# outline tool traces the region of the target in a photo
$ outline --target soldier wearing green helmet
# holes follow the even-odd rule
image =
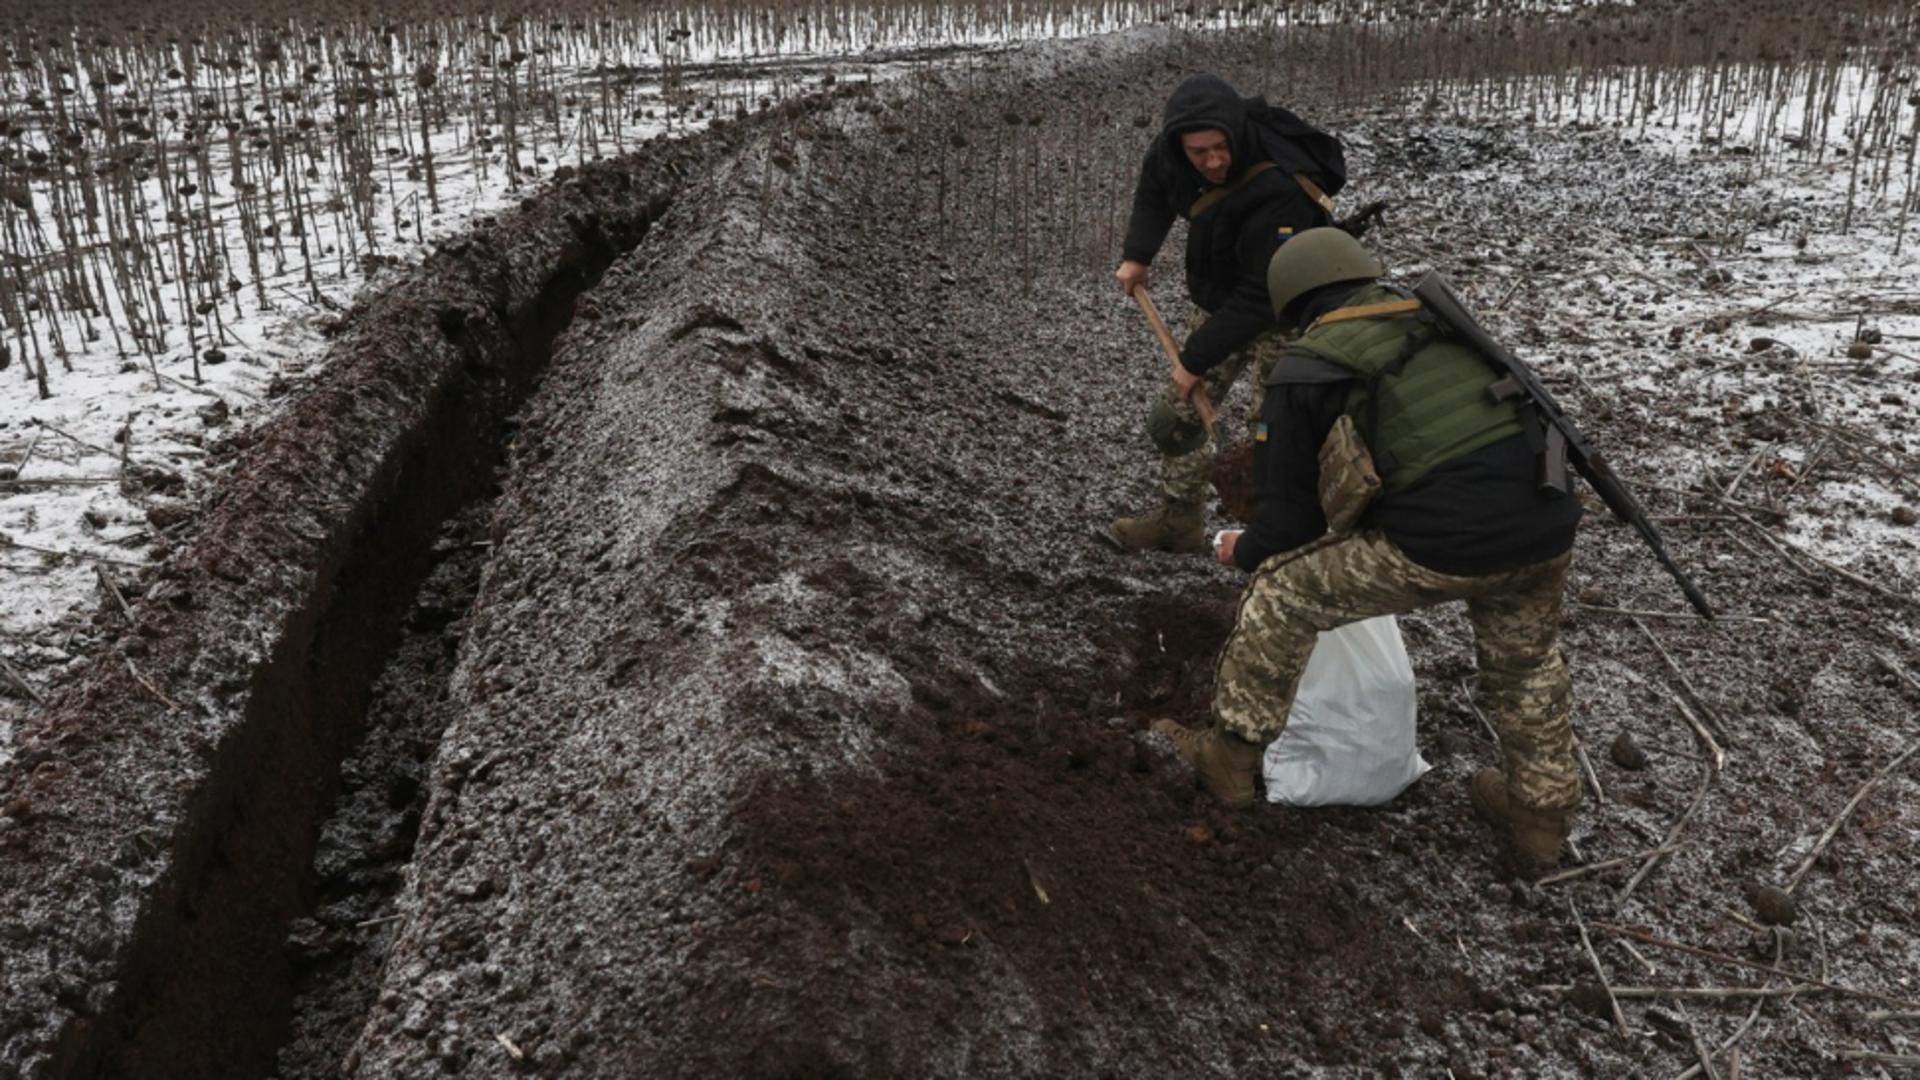
[[[1363,619],[1462,600],[1474,634],[1480,683],[1499,729],[1503,762],[1476,775],[1469,791],[1474,808],[1509,839],[1521,872],[1537,875],[1556,864],[1581,794],[1572,746],[1570,681],[1557,647],[1557,627],[1580,507],[1578,498],[1552,497],[1538,483],[1536,439],[1516,401],[1492,391],[1501,376],[1473,347],[1423,314],[1411,294],[1381,282],[1381,266],[1351,235],[1331,228],[1303,232],[1274,253],[1266,279],[1279,321],[1304,329],[1269,373],[1256,441],[1253,519],[1244,532],[1221,534],[1219,560],[1253,574],[1218,662],[1212,726],[1194,731],[1171,721],[1159,721],[1213,796],[1230,805],[1251,805],[1256,799],[1263,749],[1281,733],[1317,633]]]

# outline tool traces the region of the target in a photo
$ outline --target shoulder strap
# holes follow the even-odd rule
[[[1238,191],[1258,175],[1277,166],[1271,161],[1260,161],[1248,166],[1240,178],[1229,185],[1214,188],[1202,194],[1192,205],[1187,214],[1188,220],[1193,220],[1225,198]]]
[[[1294,172],[1293,178],[1305,194],[1324,210],[1331,218],[1335,213],[1335,204],[1332,198],[1304,172]]]
[[[1309,330],[1323,326],[1356,319],[1386,317],[1410,314],[1419,310],[1422,305],[1418,299],[1403,299],[1339,308],[1323,315],[1310,325]]]

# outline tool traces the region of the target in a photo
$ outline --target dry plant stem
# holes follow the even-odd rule
[[[1633,617],[1634,624],[1650,642],[1675,677],[1686,697],[1699,711],[1713,729],[1725,736],[1725,728],[1711,708],[1693,685],[1686,673],[1662,644],[1638,617]],[[1723,758],[1710,738],[1705,743],[1714,751],[1716,759]],[[1693,719],[1689,714],[1688,720],[1693,723]]]
[[[96,575],[101,585],[114,600],[118,608],[125,617],[131,620],[132,616],[128,603],[112,577],[104,567],[96,565]]]
[[[1617,857],[1556,872],[1539,878],[1536,884],[1543,887],[1588,876],[1609,869],[1638,862],[1651,857],[1670,854],[1679,849],[1675,847],[1663,847],[1652,851]]]
[[[1724,493],[1729,497],[1733,496],[1738,486],[1752,470],[1754,465],[1767,453],[1773,449],[1774,443],[1767,443],[1753,453],[1740,467],[1724,487]]]
[[[110,557],[82,552],[56,549],[21,543],[0,535],[0,547],[4,547],[67,559],[81,559],[138,569],[144,564]],[[105,483],[112,482],[109,478],[100,478],[97,482]]]
[[[1867,795],[1889,775],[1920,750],[1920,739],[1908,745],[1898,756],[1884,766],[1862,785],[1823,832],[1813,847],[1801,861],[1784,886],[1785,891],[1792,893],[1801,882],[1815,861],[1827,848],[1848,819]]]
[[[84,441],[52,424],[42,420],[35,420],[36,424],[72,442],[81,447],[104,455],[113,456],[114,452]]]
[[[1775,995],[1765,987],[1755,989],[1761,992],[1744,1021],[1720,1046],[1720,1051],[1729,1055],[1728,1070],[1729,1077],[1738,1077],[1738,1043],[1758,1019],[1768,998]],[[1781,996],[1785,996],[1789,1005],[1798,994],[1818,992],[1820,988],[1802,985],[1784,987]],[[1774,963],[1777,967],[1783,956],[1784,945],[1781,936],[1776,933]],[[1684,1071],[1676,1080],[1687,1080],[1703,1071],[1697,1066]]]
[[[1712,1058],[1706,1046],[1695,1029],[1690,1026],[1688,1032],[1692,1047],[1698,1061],[1698,1067],[1709,1080],[1721,1080],[1718,1071],[1713,1064]]]
[[[1862,431],[1830,421],[1813,420],[1789,416],[1797,423],[1826,433],[1858,449],[1857,444],[1864,443],[1902,460],[1912,461],[1907,451]],[[1901,466],[1869,457],[1872,462],[1895,476],[1904,478],[1906,470]]]
[[[41,477],[0,481],[0,487],[11,488],[40,488],[115,484],[120,481],[114,477],[75,477],[62,476],[58,477]]]
[[[1868,1062],[1910,1069],[1920,1067],[1920,1055],[1891,1053],[1863,1050],[1842,1050],[1837,1052],[1837,1056],[1843,1060]]]
[[[1677,839],[1687,824],[1703,805],[1719,770],[1710,761],[1702,772],[1700,788],[1693,801],[1673,825],[1659,847],[1649,854],[1643,864],[1616,896],[1615,909],[1620,910],[1640,884],[1669,852],[1677,848]]]
[[[1641,618],[1679,619],[1694,622],[1701,618],[1696,611],[1660,611],[1633,609],[1583,603],[1576,601],[1572,606],[1589,611]],[[1715,622],[1745,622],[1769,624],[1776,620],[1766,617],[1715,613]]]
[[[1754,317],[1768,312],[1795,297],[1789,296],[1782,296],[1766,304],[1757,307],[1724,311],[1693,319],[1680,325],[1697,325],[1724,320],[1728,322],[1745,322]]]
[[[1783,517],[1783,512],[1776,508],[1725,496],[1716,491],[1710,490],[1705,492],[1655,483],[1648,483],[1643,486],[1651,490],[1658,490],[1695,500],[1703,495],[1710,497],[1731,512],[1737,509],[1744,509],[1753,513],[1776,517]]]
[[[1596,803],[1603,805],[1606,803],[1606,794],[1588,753],[1583,743],[1576,734],[1573,739],[1574,750],[1584,775],[1592,790]]]
[[[1584,921],[1575,903],[1569,898],[1568,906],[1575,919],[1583,948],[1602,987],[1607,996],[1616,1030],[1622,1039],[1630,1039],[1631,1034],[1603,966],[1593,946]]]
[[[1920,692],[1920,681],[1906,671],[1891,657],[1884,653],[1874,652],[1874,657],[1889,673],[1895,676],[1917,692]]]
[[[1692,712],[1684,701],[1676,696],[1674,700],[1677,709],[1692,729],[1704,752],[1710,760],[1716,773],[1725,767],[1726,754],[1713,738],[1711,733]]]
[[[171,711],[178,711],[179,707],[145,676],[139,671],[130,657],[123,657],[125,665],[130,675],[157,700],[164,705]]]
[[[1619,1000],[1733,1000],[1770,999],[1826,992],[1824,988],[1807,983],[1777,987],[1691,987],[1613,986],[1612,993]],[[1573,988],[1567,984],[1548,984],[1535,987],[1538,991],[1568,993]],[[1901,1015],[1887,1013],[1882,1015]]]
[[[1820,975],[1822,979],[1830,978],[1829,957],[1825,939],[1823,923],[1817,919],[1813,919],[1820,962]],[[1776,965],[1781,957],[1776,955]]]
[[[1638,963],[1651,975],[1657,972],[1657,967],[1633,946],[1631,942],[1624,939],[1616,939],[1617,943]]]
[[[1812,561],[1823,568],[1855,584],[1895,602],[1914,607],[1920,608],[1920,597],[1896,592],[1816,555],[1795,549],[1799,555]],[[1785,542],[1773,541],[1777,544]]]
[[[1831,433],[1823,433],[1821,439],[1803,461],[1800,469],[1783,494],[1783,498],[1792,494],[1816,469],[1832,438]]]
[[[1865,1019],[1869,1022],[1877,1023],[1894,1022],[1907,1022],[1920,1021],[1920,1011],[1912,1011],[1908,1012],[1888,1010],[1875,1010],[1866,1014]]]
[[[222,400],[218,393],[180,380],[160,372],[156,369],[154,373],[157,379],[174,385],[189,392],[218,400]]]
[[[9,679],[14,683],[36,703],[45,706],[46,700],[4,657],[0,657],[0,670],[4,670]]]
[[[1764,528],[1752,519],[1736,512],[1733,518],[1751,527],[1791,569],[1810,580],[1818,580],[1819,576],[1816,571],[1801,564],[1795,553],[1787,548]],[[1726,534],[1744,547],[1752,548],[1736,534]]]
[[[26,450],[20,459],[14,466],[14,476],[16,480],[23,475],[28,464],[31,460],[39,442],[42,438],[43,432],[37,430],[33,438],[29,442]]]
[[[1496,750],[1500,747],[1500,739],[1497,731],[1488,718],[1478,706],[1474,698],[1473,692],[1466,679],[1460,678],[1459,683],[1468,709],[1482,725],[1492,739]]]
[[[1592,929],[1625,937],[1664,949],[1684,953],[1698,958],[1760,972],[1846,996],[1874,1001],[1902,1010],[1920,1010],[1920,1002],[1841,985],[1760,963],[1658,937],[1642,931],[1606,923],[1596,922],[1589,925]]]

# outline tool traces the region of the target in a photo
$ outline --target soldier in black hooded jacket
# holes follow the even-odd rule
[[[1163,459],[1163,505],[1145,515],[1115,519],[1108,532],[1123,549],[1195,552],[1205,550],[1204,518],[1208,473],[1215,451],[1190,398],[1201,384],[1218,403],[1248,366],[1255,366],[1253,415],[1257,417],[1263,377],[1280,350],[1280,335],[1266,291],[1267,262],[1289,235],[1330,222],[1327,197],[1344,180],[1337,142],[1257,98],[1245,99],[1216,74],[1198,74],[1181,81],[1165,105],[1163,126],[1143,159],[1116,279],[1126,293],[1146,283],[1149,267],[1177,216],[1187,219],[1186,284],[1199,316],[1181,351],[1181,365],[1149,413],[1148,431]],[[1286,134],[1291,131],[1316,138],[1317,158]]]

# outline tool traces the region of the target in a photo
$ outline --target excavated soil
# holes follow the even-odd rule
[[[1688,1030],[1717,1048],[1759,1003],[1739,1061],[1748,1076],[1871,1075],[1841,1049],[1901,1050],[1900,1036],[1867,1012],[1915,1007],[1914,780],[1891,777],[1799,885],[1792,933],[1755,932],[1754,886],[1780,883],[1859,784],[1910,739],[1917,689],[1875,658],[1919,668],[1908,604],[1738,538],[1702,491],[1661,494],[1670,548],[1732,622],[1634,621],[1604,608],[1677,609],[1677,593],[1630,532],[1593,513],[1580,538],[1565,637],[1581,731],[1603,790],[1575,831],[1576,860],[1593,863],[1652,850],[1704,789],[1676,850],[1622,898],[1637,862],[1546,888],[1513,882],[1463,799],[1464,779],[1495,756],[1467,701],[1472,654],[1464,620],[1444,610],[1402,621],[1421,682],[1421,748],[1438,768],[1385,809],[1218,811],[1145,727],[1153,718],[1201,719],[1242,577],[1198,559],[1115,554],[1090,527],[1152,498],[1151,455],[1139,425],[1164,361],[1105,276],[1111,252],[1075,270],[1052,252],[1088,240],[1072,207],[977,148],[1014,138],[1023,158],[1071,169],[1089,124],[1151,114],[1178,71],[1210,67],[1247,86],[1286,87],[1290,103],[1354,138],[1355,198],[1395,197],[1406,224],[1380,237],[1394,264],[1430,263],[1473,286],[1494,228],[1515,264],[1568,256],[1629,203],[1644,229],[1683,232],[1717,206],[1706,165],[1642,176],[1619,139],[1570,131],[1425,126],[1414,138],[1398,109],[1331,100],[1302,51],[1277,73],[1270,55],[1212,42],[1169,55],[1122,42],[1024,50],[895,94],[852,86],[687,150],[698,172],[581,301],[516,422],[497,500],[411,548],[422,599],[385,606],[391,666],[361,693],[375,734],[341,771],[347,796],[295,898],[249,926],[285,935],[274,1034],[246,1051],[290,1076],[491,1076],[1672,1076],[1697,1061]],[[95,944],[11,868],[4,883],[40,906],[2,921],[10,984],[33,992],[5,1012],[6,1065],[37,1074],[250,1075],[265,1071],[143,1053],[141,1014],[243,996],[211,968],[161,999],[116,989],[115,963],[157,964],[126,909],[173,871],[137,851],[95,874],[58,816],[111,811],[130,750],[94,730],[78,746],[23,739],[61,797],[8,843],[115,911]],[[1755,423],[1675,379],[1660,397],[1548,370],[1628,477],[1657,480],[1676,446],[1747,457]],[[1589,991],[1596,957],[1617,984],[1757,987],[1775,954],[1784,970],[1872,994],[1622,1003],[1632,1038]],[[1609,345],[1602,328],[1556,326],[1547,295],[1500,325],[1519,337]],[[1549,199],[1516,200],[1476,169],[1574,176]],[[1716,730],[1728,764],[1711,772],[1675,700]],[[1832,511],[1784,484],[1763,494],[1787,513]],[[88,702],[141,702],[142,690],[104,676]],[[1712,960],[1612,933],[1612,924],[1720,955]],[[1648,752],[1631,771],[1604,752],[1623,733]],[[169,719],[147,707],[124,718],[149,743]],[[76,956],[102,990],[59,982]],[[270,789],[243,810],[272,816]]]

